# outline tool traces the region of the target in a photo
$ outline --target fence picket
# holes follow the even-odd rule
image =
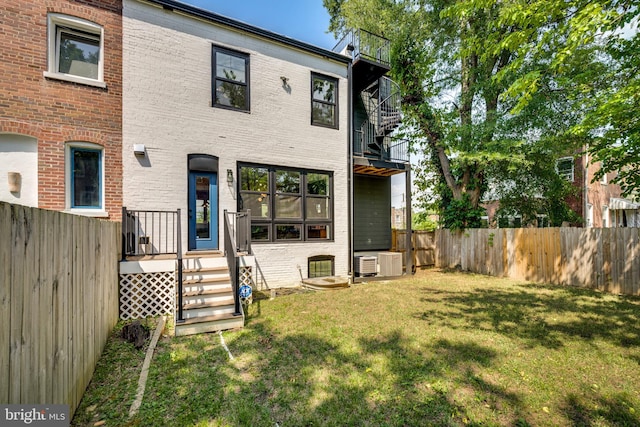
[[[118,320],[118,260],[120,245],[120,224],[0,202],[0,235],[9,237],[0,241],[0,321],[0,378],[0,404],[40,403],[69,404],[72,417],[92,374],[108,334]]]
[[[433,237],[435,266],[442,268],[452,268],[459,264],[463,270],[498,276],[502,275],[518,279],[562,285],[593,287],[603,291],[632,295],[640,295],[640,229],[588,229],[567,227],[540,229],[499,229],[493,230],[471,229],[458,233],[443,229],[436,230]],[[493,232],[492,245],[487,242]]]

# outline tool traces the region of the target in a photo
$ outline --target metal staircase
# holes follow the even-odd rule
[[[401,123],[401,98],[399,86],[389,78],[385,77],[381,77],[375,81],[361,92],[362,101],[369,120],[364,122],[361,126],[361,134],[365,140],[367,151],[372,154],[383,157],[388,150],[389,146],[388,137]]]

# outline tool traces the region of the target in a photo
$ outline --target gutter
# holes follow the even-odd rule
[[[313,45],[288,37],[221,15],[193,6],[173,0],[142,0],[145,2],[161,6],[165,10],[178,12],[195,17],[245,33],[247,33],[275,42],[279,43],[330,59],[343,63],[350,63],[352,59],[342,54]]]

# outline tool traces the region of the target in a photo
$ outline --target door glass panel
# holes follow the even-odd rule
[[[209,177],[199,176],[196,179],[196,234],[198,239],[210,239],[210,181]]]

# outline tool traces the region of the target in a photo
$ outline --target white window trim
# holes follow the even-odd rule
[[[586,227],[589,228],[593,227],[593,205],[589,203],[586,206],[587,211],[586,220]]]
[[[601,178],[600,183],[604,185],[608,184],[608,179],[607,174],[608,173],[604,172]],[[602,161],[601,164],[601,170],[604,166],[604,164]]]
[[[609,208],[607,205],[603,205],[602,208],[602,226],[603,228],[607,228],[611,227],[610,220]]]
[[[64,212],[93,217],[108,217],[108,213],[105,209],[105,162],[104,147],[96,144],[85,142],[69,142],[65,144],[65,208]],[[71,169],[72,165],[71,152],[72,148],[83,148],[93,150],[99,150],[101,153],[101,168],[100,172],[101,176],[101,187],[100,191],[101,195],[100,208],[91,209],[85,208],[72,208],[71,198],[72,190],[71,186],[72,184],[71,180],[73,175]]]
[[[574,182],[575,176],[575,162],[573,157],[561,157],[563,158],[558,158],[556,161],[555,167],[556,173],[557,173],[570,182]],[[571,162],[571,170],[570,175],[568,174],[563,174],[561,175],[559,170],[558,169],[558,164],[563,161],[567,161],[568,160],[572,161]]]
[[[43,72],[45,78],[62,80],[102,88],[107,88],[104,79],[104,31],[103,27],[92,22],[79,18],[66,15],[52,13],[48,15],[48,70]],[[70,74],[61,73],[57,71],[57,67],[59,55],[59,48],[57,44],[59,27],[66,27],[72,30],[77,30],[96,35],[99,39],[99,46],[100,52],[98,64],[98,78],[94,79]]]

